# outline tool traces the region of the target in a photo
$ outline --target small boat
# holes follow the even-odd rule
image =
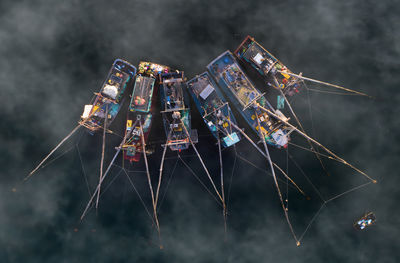
[[[239,46],[234,53],[237,57],[245,63],[249,64],[257,70],[265,79],[268,85],[273,87],[277,89],[281,89],[286,96],[291,96],[299,92],[300,87],[299,78],[295,77],[293,73],[281,62],[274,56],[264,48],[250,36],[247,36],[243,42]]]
[[[374,225],[376,221],[376,217],[373,212],[367,212],[367,213],[363,215],[360,219],[356,221],[353,225],[357,230],[362,230],[369,226]]]
[[[197,131],[191,129],[191,117],[189,105],[189,98],[186,89],[186,85],[184,81],[184,72],[174,72],[164,73],[159,75],[160,85],[160,92],[161,104],[164,128],[167,136],[167,146],[174,151],[178,150],[179,151],[187,149],[190,144],[190,140],[197,142]]]
[[[228,147],[240,141],[241,137],[227,120],[229,120],[235,124],[237,123],[234,116],[232,113],[228,103],[215,83],[207,72],[205,72],[187,82],[188,89],[194,101],[196,106],[208,128],[216,139],[221,138],[221,143],[223,147]]]
[[[136,68],[128,62],[120,59],[116,59],[113,64],[103,85],[99,93],[95,93],[96,97],[94,99],[93,103],[89,105],[85,105],[83,114],[82,115],[79,124],[88,129],[91,134],[98,130],[103,128],[107,130],[110,125],[117,115],[121,107],[123,100],[123,95],[129,81],[135,77],[136,73]]]
[[[143,130],[144,140],[147,141],[150,132],[152,120],[154,112],[154,95],[156,91],[156,86],[157,76],[162,73],[169,73],[169,67],[149,62],[140,62],[138,68],[138,74],[136,77],[131,99],[129,106],[129,110],[126,125],[125,135],[129,134],[129,136],[122,147],[124,159],[128,160],[131,162],[139,162],[142,151],[143,151],[141,133],[141,125]],[[146,149],[147,154],[152,152],[147,147]]]
[[[219,86],[247,122],[257,134],[261,134],[266,143],[279,148],[282,147],[287,147],[289,139],[290,129],[279,119],[288,120],[280,111],[273,108],[260,91],[256,89],[241,68],[230,51],[226,51],[209,64],[207,68],[216,81]],[[278,119],[266,113],[267,110],[281,117]]]

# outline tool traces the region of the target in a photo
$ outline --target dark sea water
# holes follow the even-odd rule
[[[249,262],[399,262],[399,159],[399,133],[400,5],[398,1],[311,1],[58,1],[0,1],[0,77],[1,81],[0,190],[0,262]],[[101,150],[101,134],[91,136],[84,132],[78,133],[53,156],[64,154],[41,170],[25,183],[23,179],[58,142],[74,128],[83,108],[100,88],[114,59],[123,58],[136,66],[141,59],[168,65],[183,70],[188,79],[205,71],[207,64],[225,50],[235,50],[248,33],[295,72],[369,94],[376,98],[336,95],[303,90],[293,101],[293,106],[304,124],[306,131],[336,153],[378,181],[327,203],[301,240],[301,246],[297,247],[285,220],[272,179],[265,171],[267,164],[247,142],[241,141],[235,149],[224,150],[225,190],[228,201],[228,231],[225,239],[221,207],[182,163],[176,161],[176,153],[167,153],[159,214],[163,249],[159,249],[159,241],[152,222],[124,172],[117,167],[113,168],[105,185],[97,214],[93,209],[81,223],[80,216],[98,179]],[[325,200],[368,182],[363,176],[336,162],[325,160],[330,177],[324,173],[314,155],[290,146],[289,152],[308,177],[308,180],[292,161],[288,166],[289,174],[309,196],[309,201],[292,187],[286,187],[284,178],[280,183],[284,198],[289,200],[289,213],[296,234],[299,238],[323,202],[311,184],[309,179]],[[218,154],[214,139],[210,135],[193,104],[192,123],[199,133],[198,148],[214,179],[219,182]],[[165,139],[160,116],[156,116],[151,136],[156,152],[148,157],[154,185],[156,183],[162,149],[159,144]],[[151,212],[151,201],[145,174],[143,162],[131,167],[125,162],[125,168],[147,207]],[[192,149],[181,153],[185,161],[208,188],[212,189]],[[378,223],[365,231],[354,231],[352,223],[367,211],[375,211]],[[121,137],[108,135],[106,163],[110,161]],[[286,169],[286,151],[271,149],[273,160]],[[110,128],[122,134],[125,114],[123,110]],[[238,115],[239,124],[254,138],[254,134]],[[249,70],[257,86],[262,89],[264,84]],[[308,145],[298,136],[293,136],[293,142]],[[310,100],[313,123],[310,117],[308,100]],[[323,87],[310,84],[309,88],[318,89]]]

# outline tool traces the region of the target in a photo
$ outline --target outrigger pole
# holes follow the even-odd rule
[[[25,181],[31,177],[42,165],[56,150],[66,141],[81,127],[81,124],[79,124],[61,141],[42,161],[41,161],[35,169],[30,172],[28,176],[25,177],[24,181]]]
[[[219,133],[217,137],[218,141],[219,158],[220,164],[220,177],[221,189],[223,201],[224,205],[225,203],[225,194],[224,192],[223,167],[222,155],[220,138],[219,137]],[[223,207],[224,229],[225,237],[226,239],[227,227],[227,209],[225,205]]]
[[[274,80],[275,84],[281,95],[284,99],[286,102],[288,106],[290,111],[294,117],[301,130],[301,131],[305,133],[305,131],[300,121],[295,113],[292,108],[291,105],[283,92],[279,87],[279,84],[275,76],[274,75]],[[320,157],[317,153],[315,153],[316,158],[318,159],[321,165],[321,166],[327,175],[329,175],[329,174],[324,165],[321,158]],[[312,150],[315,152],[317,152],[309,139],[307,139],[307,141]]]
[[[159,192],[161,184],[163,171],[163,167],[166,153],[168,147],[168,143],[170,139],[172,132],[172,130],[173,128],[171,128],[168,134],[166,142],[164,145],[164,148],[161,161],[159,172],[159,178],[156,192],[155,205],[154,205],[157,209],[157,205],[159,196]],[[175,119],[174,118],[172,125],[172,127],[173,127],[175,123]]]
[[[331,159],[335,159],[350,167],[354,170],[363,175],[374,183],[377,183],[377,181],[366,174],[343,159],[335,154],[327,148],[317,141],[298,129],[298,128],[286,121],[276,114],[265,108],[259,105],[258,106],[259,108],[263,110],[270,115],[276,118],[295,130],[296,131],[301,135],[322,148],[328,153],[334,157],[328,157]]]
[[[344,87],[317,80],[311,78],[303,77],[302,75],[294,74],[289,72],[278,70],[278,72],[286,74],[300,79],[305,80],[316,83],[332,87],[337,89],[344,90],[348,92],[354,93],[359,95],[368,97],[373,99],[375,98],[371,96],[364,93],[349,89],[345,88]]]
[[[108,115],[108,104],[106,107],[106,111],[104,125],[103,132],[102,147],[102,151],[100,167],[100,171],[99,182],[102,181],[103,173],[104,160],[105,148],[105,143],[106,131]],[[98,208],[99,199],[100,195],[100,189],[101,191],[100,187],[99,190],[97,191],[96,208],[96,212]]]
[[[86,214],[91,205],[92,202],[98,191],[100,191],[101,186],[102,182],[103,182],[116,159],[122,148],[125,143],[126,139],[129,137],[132,132],[133,128],[124,136],[124,137],[120,145],[116,148],[117,150],[107,169],[99,182],[95,191],[91,197],[80,219],[82,220]],[[137,124],[138,120],[136,120],[134,124],[131,126],[133,127]]]
[[[24,181],[25,181],[31,177],[42,165],[58,148],[66,141],[82,126],[89,120],[91,116],[95,114],[98,110],[99,109],[97,109],[88,116],[83,122],[79,122],[79,124],[63,139],[39,164],[35,169],[31,171],[27,177],[25,177]]]
[[[273,165],[273,163],[270,156],[267,145],[266,146],[265,138],[261,129],[261,128],[258,115],[256,112],[256,116],[259,129],[259,135],[262,142],[264,146],[265,151],[273,177],[275,185],[277,189],[279,197],[282,207],[284,211],[285,217],[290,229],[293,236],[296,242],[297,246],[299,246],[300,242],[297,238],[296,234],[294,232],[292,225],[291,225],[287,210],[287,207],[285,207],[280,189],[278,184]]]
[[[156,225],[158,231],[159,239],[161,238],[160,235],[160,227],[157,214],[156,206],[155,202],[154,193],[151,181],[149,169],[147,160],[147,156],[145,146],[145,142],[143,130],[141,121],[139,119],[141,137],[142,141],[142,147],[144,158],[146,168],[146,172],[149,186],[151,194],[153,209],[154,217]]]

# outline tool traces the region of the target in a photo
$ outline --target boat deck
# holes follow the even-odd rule
[[[186,93],[186,85],[183,81],[184,77],[183,72],[174,72],[172,73],[168,73],[160,74],[160,97],[161,99],[164,127],[167,137],[171,130],[170,140],[167,143],[171,150],[183,150],[189,148],[189,137],[191,132],[191,118],[189,106],[189,99]],[[188,136],[185,130],[186,129],[189,134]],[[182,126],[181,120],[183,124]]]
[[[265,77],[277,88],[282,89],[285,94],[291,96],[299,91],[300,85],[298,84],[299,80],[285,73],[292,73],[289,69],[274,56],[263,47],[251,37],[247,35],[247,37],[236,50],[235,53],[237,57],[248,63],[258,71],[261,75]],[[276,84],[273,78],[277,78],[276,79],[278,83]]]
[[[136,112],[148,113],[150,110],[153,94],[154,85],[155,81],[155,78],[151,77],[141,76],[138,75],[136,78],[129,109],[133,112],[138,111]]]
[[[129,63],[120,59],[116,59],[113,64],[104,83],[99,93],[96,93],[96,97],[92,105],[86,105],[80,124],[92,132],[104,127],[103,126],[105,118],[108,118],[106,130],[114,119],[120,110],[122,98],[127,85],[131,79],[136,75],[136,68]]]
[[[207,72],[205,72],[195,78],[194,78],[187,83],[190,94],[191,94],[196,105],[207,126],[215,138],[219,137],[218,131],[225,135],[222,138],[222,144],[224,147],[228,147],[240,141],[241,136],[234,132],[228,122],[222,118],[217,117],[217,112],[219,111],[226,118],[236,124],[236,121],[227,102],[214,81],[211,78]]]

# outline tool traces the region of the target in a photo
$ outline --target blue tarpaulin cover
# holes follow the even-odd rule
[[[285,100],[284,99],[282,96],[278,95],[277,98],[277,109],[283,109],[284,107]]]

